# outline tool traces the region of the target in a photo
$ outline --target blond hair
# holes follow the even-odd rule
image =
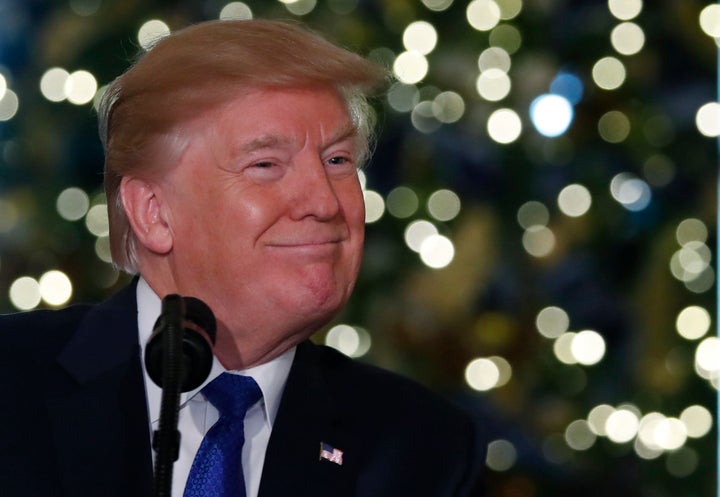
[[[178,161],[184,147],[181,130],[183,123],[236,97],[239,91],[263,88],[321,87],[335,89],[343,96],[361,144],[357,163],[361,164],[369,157],[373,138],[373,114],[366,97],[385,86],[388,77],[383,67],[329,42],[296,22],[271,20],[248,20],[244,21],[210,21],[190,26],[161,39],[127,71],[108,85],[99,105],[99,130],[105,153],[105,173],[104,180],[109,212],[111,254],[116,266],[130,273],[137,272],[136,240],[123,208],[119,191],[122,177],[129,174],[158,175]]]

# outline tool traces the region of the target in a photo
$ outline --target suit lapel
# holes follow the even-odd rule
[[[313,497],[351,495],[359,463],[357,445],[352,437],[343,426],[336,406],[324,377],[320,360],[315,346],[307,342],[298,346],[294,362],[290,372],[269,442],[258,497],[271,497],[280,495],[309,496]],[[343,452],[342,464],[320,458],[320,445],[322,441]]]
[[[82,320],[73,338],[58,358],[59,365],[72,377],[71,386],[47,401],[59,465],[67,495],[145,496],[150,494],[152,475],[149,427],[137,332],[137,309],[134,283],[108,301],[91,309]]]

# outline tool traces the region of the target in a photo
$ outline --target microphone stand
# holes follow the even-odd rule
[[[156,322],[153,332],[145,348],[145,365],[148,375],[162,390],[160,415],[158,428],[153,435],[152,446],[156,453],[153,486],[153,494],[158,497],[171,497],[173,466],[179,455],[180,437],[178,425],[180,393],[190,391],[201,386],[210,373],[213,361],[212,346],[215,342],[216,330],[216,321],[210,308],[199,299],[171,294],[163,298],[161,315]],[[192,324],[195,328],[185,326],[186,322]]]
[[[162,395],[159,425],[153,436],[153,448],[156,452],[154,479],[154,495],[158,497],[171,497],[173,466],[179,455],[180,433],[177,428],[181,385],[181,379],[186,374],[184,361],[180,360],[181,356],[183,327],[183,317],[185,313],[185,307],[183,299],[178,295],[168,295],[162,302],[163,310],[161,315],[165,318],[162,342]]]

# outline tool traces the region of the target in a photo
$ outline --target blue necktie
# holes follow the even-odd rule
[[[203,388],[202,392],[211,403],[218,409],[220,416],[217,422],[212,426],[203,439],[192,465],[185,488],[184,497],[246,497],[244,478],[242,468],[242,447],[244,443],[244,419],[246,411],[262,397],[259,387],[251,377],[223,373]]]

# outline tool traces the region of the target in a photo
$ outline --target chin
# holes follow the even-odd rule
[[[301,314],[305,314],[315,320],[321,320],[328,321],[334,317],[344,306],[347,300],[334,294],[332,297],[321,301],[313,300],[306,300],[303,302],[299,302],[296,308]]]
[[[315,293],[311,298],[302,299],[294,303],[294,307],[298,310],[298,314],[303,316],[317,328],[321,327],[331,320],[340,312],[347,302],[347,296],[337,291],[321,297]]]

